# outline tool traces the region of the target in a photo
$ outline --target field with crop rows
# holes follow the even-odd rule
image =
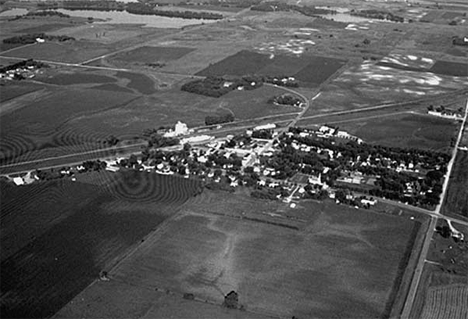
[[[199,186],[196,181],[138,172],[115,173],[94,173],[94,180],[89,183],[74,182],[63,180],[33,184],[29,186],[18,187],[2,184],[1,198],[2,202],[1,245],[2,250],[1,273],[2,282],[1,307],[2,316],[16,318],[41,318],[51,316],[93,281],[98,278],[99,272],[111,264],[129,249],[138,244],[163,221],[175,213],[180,205],[197,192]]]
[[[464,319],[468,317],[468,286],[464,285],[450,285],[452,286],[434,287],[430,288],[427,293],[425,305],[421,317],[425,319]]]
[[[69,124],[79,118],[123,106],[135,97],[129,94],[97,90],[57,89],[43,94],[34,101],[26,101],[26,105],[0,117],[0,133],[2,137],[0,144],[1,161],[16,159],[20,156],[25,155],[29,156],[32,151],[44,151],[52,156],[61,148],[69,148],[68,152],[90,150],[100,144],[99,138],[104,138],[109,135],[92,129],[85,131],[77,132],[70,128]]]

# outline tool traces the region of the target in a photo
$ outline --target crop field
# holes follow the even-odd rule
[[[15,83],[9,83],[8,85],[2,86],[1,85],[0,103],[2,103],[11,100],[29,93],[34,92],[43,88],[42,86],[34,83],[23,83],[19,84]],[[2,106],[0,106],[0,110],[4,110]],[[0,114],[4,112],[0,111]]]
[[[127,62],[148,63],[164,62],[169,61],[176,60],[197,49],[194,48],[184,47],[158,47],[144,46],[130,51],[123,52],[112,57],[114,59],[122,60]]]
[[[306,56],[298,57],[278,55],[270,55],[243,50],[197,73],[197,75],[208,76],[217,76],[232,75],[239,76],[251,74],[256,74],[276,76],[286,75],[295,77],[302,82],[307,83],[307,85],[317,86],[326,80],[346,63],[345,60],[315,56]]]
[[[93,173],[98,181],[95,185],[64,180],[47,182],[17,188],[2,183],[2,202],[1,245],[2,251],[1,274],[2,278],[1,307],[2,316],[14,318],[39,318],[48,317],[56,312],[82,290],[98,277],[100,271],[111,264],[130,248],[143,240],[146,235],[177,210],[177,208],[196,192],[199,186],[196,181],[136,172],[130,172],[122,174]]]
[[[464,285],[450,285],[452,286],[430,288],[426,297],[425,306],[422,313],[421,318],[434,319],[463,319],[468,317],[468,305],[466,301],[468,298],[468,286]]]
[[[160,291],[180,296],[184,293],[192,293],[197,300],[220,305],[225,294],[232,290],[239,292],[239,302],[247,311],[243,317],[250,317],[251,313],[289,317],[377,317],[385,315],[388,305],[393,303],[390,297],[394,283],[404,269],[405,262],[402,258],[411,247],[408,242],[412,236],[413,224],[394,217],[354,209],[329,203],[319,204],[311,202],[302,202],[297,212],[287,209],[280,203],[258,202],[238,195],[226,197],[226,201],[220,202],[215,195],[205,195],[206,191],[201,198],[195,197],[183,213],[145,241],[134,254],[109,273],[113,287],[99,283],[88,288],[77,297],[87,300],[88,311],[108,316],[110,307],[102,306],[115,304],[122,297],[116,291],[122,291],[128,284],[139,289],[132,295],[138,297],[142,291]],[[83,305],[71,303],[64,309],[65,317],[72,317],[78,314]],[[143,310],[136,304],[120,308],[119,312],[131,317]],[[149,313],[154,313],[163,306],[158,299],[142,305]],[[287,220],[288,215],[303,216],[302,227],[287,226],[301,222]],[[196,317],[204,318],[203,309],[198,309]],[[266,207],[276,205],[278,209],[273,211]],[[167,304],[163,307],[175,307]],[[248,216],[257,215],[256,219]]]
[[[95,83],[105,83],[116,82],[116,79],[103,75],[94,74],[89,72],[82,72],[80,73],[77,72],[73,73],[64,73],[56,75],[51,77],[41,78],[40,81],[51,84],[62,85],[84,84]]]
[[[27,28],[15,31],[16,33],[20,34],[41,33],[48,33],[51,31],[56,31],[70,26],[70,24],[64,23],[52,23],[48,24],[45,24],[37,26]]]
[[[460,76],[467,77],[468,75],[468,64],[464,63],[451,62],[447,61],[436,61],[436,62],[431,69],[431,71],[437,74],[440,74],[454,76]]]
[[[119,71],[116,75],[117,77],[127,79],[130,81],[126,86],[131,89],[135,89],[141,94],[147,95],[152,94],[158,91],[154,88],[155,84],[152,79],[147,76],[143,74]]]
[[[456,138],[459,123],[451,120],[443,119],[427,115],[413,114],[403,114],[389,117],[364,119],[357,121],[341,123],[336,124],[343,130],[361,138],[368,143],[390,146],[414,148],[425,149],[439,151],[450,151],[450,145],[452,138]]]
[[[92,149],[100,145],[99,139],[114,133],[104,134],[92,129],[78,132],[71,129],[70,125],[74,120],[111,109],[121,107],[135,98],[133,95],[122,93],[106,91],[69,89],[65,90],[61,88],[55,91],[49,91],[37,97],[34,102],[29,100],[22,107],[0,116],[0,131],[2,138],[0,142],[1,159],[3,162],[14,159],[18,161],[38,158],[36,156],[45,157],[54,156]]]
[[[445,214],[462,216],[468,218],[468,200],[467,202],[468,194],[468,152],[464,151],[459,151],[456,158],[447,191],[446,199],[443,208]]]
[[[73,63],[79,63],[100,55],[105,54],[109,52],[109,48],[103,44],[84,41],[74,41],[72,42],[59,43],[49,42],[21,47],[9,52],[5,53],[6,56],[11,57],[28,59],[31,58],[39,60]]]

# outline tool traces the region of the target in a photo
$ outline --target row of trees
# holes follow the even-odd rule
[[[313,6],[304,6],[292,5],[288,4],[278,1],[266,1],[259,4],[252,6],[250,10],[267,12],[280,11],[294,11],[302,14],[308,16],[314,17],[318,15],[329,14],[334,14],[337,12],[334,10],[325,9],[321,8],[317,8]]]
[[[285,105],[293,106],[297,106],[302,105],[300,104],[304,102],[301,98],[291,95],[292,94],[283,94],[283,95],[271,97],[268,101],[268,103],[272,104]]]
[[[191,11],[184,11],[162,10],[158,10],[151,6],[146,4],[140,3],[128,3],[126,7],[126,11],[133,14],[146,15],[155,15],[162,16],[179,18],[188,19],[200,19],[213,20],[222,19],[223,15],[216,13],[209,12]]]
[[[404,18],[393,14],[394,13],[370,9],[369,10],[353,11],[352,10],[351,15],[359,16],[369,18],[375,19],[386,20],[403,23],[404,22]]]

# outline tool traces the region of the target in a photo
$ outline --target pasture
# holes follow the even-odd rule
[[[301,202],[297,210],[290,210],[284,203],[259,201],[243,195],[227,195],[205,191],[202,196],[193,198],[180,215],[145,241],[135,253],[109,272],[114,287],[99,283],[88,288],[78,297],[87,300],[88,311],[108,316],[110,307],[102,306],[117,303],[121,296],[113,291],[122,291],[128,284],[138,289],[134,295],[140,295],[142,291],[160,291],[182,297],[182,293],[193,293],[196,300],[221,305],[224,295],[233,289],[239,293],[239,302],[247,311],[241,318],[251,317],[251,313],[287,317],[378,317],[387,315],[392,305],[392,292],[405,267],[407,253],[411,251],[414,223],[387,215],[340,206],[331,203]],[[74,317],[84,305],[73,302],[63,309],[64,317]],[[137,304],[118,308],[130,318],[143,311]],[[157,299],[142,306],[151,313],[156,313],[163,305]],[[194,317],[204,318],[203,309],[199,308]],[[164,307],[175,307],[166,303]]]
[[[111,174],[105,173],[94,173],[93,182],[84,183],[65,180],[43,182],[21,187],[15,187],[1,182],[2,216],[0,245],[2,249],[1,272],[2,283],[1,308],[2,316],[14,318],[42,318],[51,316],[56,312],[99,276],[100,271],[112,265],[132,247],[139,244],[148,234],[167,218],[174,214],[178,207],[197,192],[199,186],[196,181],[138,172],[132,172]]]
[[[454,121],[420,114],[400,114],[398,115],[378,118],[360,119],[359,121],[336,123],[341,129],[361,138],[367,143],[389,146],[413,148],[438,151],[449,152],[452,138],[456,138],[459,123]]]

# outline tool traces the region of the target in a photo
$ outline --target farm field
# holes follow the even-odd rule
[[[132,63],[153,63],[170,61],[178,59],[195,50],[195,48],[183,47],[159,47],[143,46],[130,51],[123,52],[116,55],[111,58],[115,59],[120,60]]]
[[[377,118],[363,119],[358,121],[339,123],[335,124],[341,129],[361,138],[368,143],[389,146],[415,148],[445,152],[449,152],[452,139],[456,137],[460,123],[451,120],[438,118],[423,114],[398,114],[394,116]]]
[[[0,131],[2,138],[0,142],[1,159],[4,163],[12,160],[17,161],[35,159],[39,157],[47,157],[59,155],[92,149],[101,144],[100,140],[113,133],[104,133],[92,130],[77,132],[70,128],[70,122],[88,115],[105,111],[114,108],[119,108],[136,98],[130,94],[105,91],[72,89],[64,90],[60,88],[56,90],[49,90],[39,96],[33,101],[22,101],[25,105],[1,116],[0,120],[1,126]]]
[[[308,86],[317,86],[326,80],[347,62],[344,60],[326,57],[314,56],[304,56],[297,58],[291,56],[275,55],[271,56],[264,54],[243,50],[197,73],[197,75],[208,76],[223,76],[228,75],[239,76],[253,74],[276,76],[294,76],[300,81]]]
[[[4,103],[5,102],[24,95],[33,92],[37,91],[44,88],[42,86],[35,83],[23,83],[19,84],[13,83],[9,83],[9,84],[1,87],[0,102],[0,103]],[[3,111],[3,106],[0,106],[0,110],[1,108]]]
[[[54,76],[50,77],[41,78],[40,81],[45,83],[59,85],[71,85],[78,84],[101,83],[105,83],[116,82],[116,79],[103,75],[95,74],[91,72],[75,72],[71,73],[66,73],[58,74]]]
[[[446,199],[443,208],[443,214],[468,218],[468,200],[467,202],[468,194],[468,152],[459,150],[457,154],[447,191]]]
[[[2,278],[1,307],[2,317],[21,318],[41,318],[51,316],[99,276],[100,271],[112,265],[132,247],[140,243],[144,237],[166,219],[174,214],[185,201],[196,193],[199,186],[196,181],[138,172],[132,172],[111,174],[105,173],[94,173],[85,183],[66,180],[52,181],[16,188],[1,182],[2,198],[1,246],[2,250],[1,273]]]
[[[466,300],[468,300],[468,285],[459,284],[449,286],[429,288],[427,299],[422,313],[421,318],[433,319],[444,318],[463,319],[468,317],[468,307],[466,304]]]
[[[232,196],[225,202],[218,201],[205,191],[202,197],[192,199],[189,207],[163,229],[146,240],[137,251],[109,273],[113,285],[98,283],[88,288],[78,297],[89,301],[87,311],[109,316],[110,308],[102,305],[116,303],[122,297],[112,291],[120,291],[129,284],[138,289],[134,296],[140,296],[142,291],[161,291],[180,296],[184,293],[193,293],[196,299],[217,305],[221,305],[224,295],[233,290],[239,293],[239,302],[246,309],[245,318],[252,312],[266,315],[308,317],[333,317],[341,316],[364,317],[377,317],[385,315],[392,303],[391,296],[394,283],[403,271],[406,257],[411,250],[416,224],[407,222],[398,218],[366,211],[361,211],[329,203],[302,202],[297,213],[277,203],[258,201],[250,207],[252,200],[241,195]],[[77,315],[84,305],[69,303],[56,317],[60,318],[71,318]],[[155,300],[150,304],[141,303],[148,312],[154,314],[163,306],[160,300]],[[133,304],[118,310],[132,317],[144,310]],[[259,211],[254,210],[264,204],[277,206],[278,210],[269,217],[266,213],[267,205]],[[290,215],[303,217],[302,223],[284,217]],[[257,222],[248,219],[252,215],[258,215]],[[197,317],[204,318],[203,312],[197,312]],[[239,218],[243,214],[247,219]],[[277,214],[283,217],[272,217]]]

